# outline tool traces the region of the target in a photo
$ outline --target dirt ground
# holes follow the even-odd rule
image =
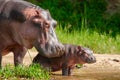
[[[120,55],[112,54],[95,54],[97,61],[96,63],[92,64],[84,64],[82,68],[78,69],[76,67],[73,71],[73,75],[71,76],[66,76],[68,77],[61,76],[61,71],[59,71],[52,73],[51,80],[120,80]],[[24,65],[28,65],[32,63],[32,60],[37,53],[37,52],[28,51],[30,52],[28,53],[27,53],[24,59]],[[3,56],[2,65],[4,66],[8,64],[13,64],[13,54],[11,53],[5,56]]]

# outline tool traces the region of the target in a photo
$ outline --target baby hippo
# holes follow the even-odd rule
[[[92,51],[88,48],[83,47],[74,45],[66,44],[64,44],[65,48],[65,50],[64,54],[60,57],[49,58],[41,56],[39,52],[36,57],[33,59],[33,63],[37,63],[46,68],[46,69],[50,69],[53,73],[53,71],[58,71],[62,69],[62,75],[65,76],[71,75],[71,71],[75,66],[77,64],[92,63],[96,62],[96,59],[93,55],[93,51]]]

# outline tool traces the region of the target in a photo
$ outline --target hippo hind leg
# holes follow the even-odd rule
[[[17,66],[23,64],[23,59],[27,51],[28,50],[24,47],[18,46],[20,47],[17,47],[13,49],[14,57],[14,65]]]

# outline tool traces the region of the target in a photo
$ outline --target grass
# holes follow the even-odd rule
[[[88,47],[94,51],[95,53],[99,53],[101,54],[105,53],[110,54],[120,54],[120,35],[118,34],[117,33],[116,38],[110,36],[104,33],[105,34],[101,34],[96,31],[88,30],[89,29],[78,30],[74,30],[70,33],[66,31],[68,30],[64,29],[64,30],[59,27],[57,27],[56,32],[59,39],[62,43],[76,44],[79,45],[83,46]]]
[[[50,76],[48,71],[40,67],[40,65],[36,64],[33,65],[29,67],[23,66],[14,67],[10,65],[5,66],[4,68],[0,70],[0,80],[4,80],[2,79],[6,80],[8,79],[11,80],[22,80],[20,79],[29,80],[49,80]]]

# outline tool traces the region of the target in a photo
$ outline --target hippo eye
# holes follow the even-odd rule
[[[42,24],[39,18],[35,18],[32,20],[32,24],[37,27],[41,28],[41,24]]]
[[[79,56],[83,55],[83,52],[79,51],[77,53],[78,57]]]

